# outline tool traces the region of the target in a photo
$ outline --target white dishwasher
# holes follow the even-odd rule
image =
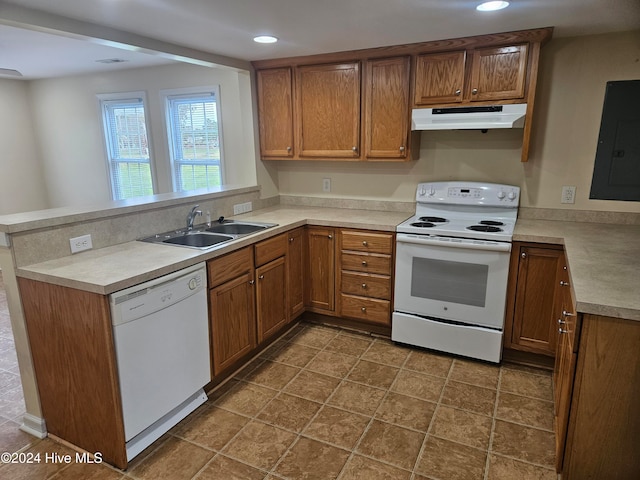
[[[122,403],[127,459],[131,459],[208,399],[202,387],[211,381],[207,305],[206,268],[204,262],[193,266],[110,295],[110,301],[118,372]]]

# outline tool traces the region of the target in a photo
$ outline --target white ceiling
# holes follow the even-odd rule
[[[294,56],[375,47],[550,26],[555,26],[554,37],[573,36],[640,29],[640,0],[512,0],[509,9],[482,14],[474,9],[480,0],[121,0],[0,0],[0,24],[4,7],[18,6],[137,34],[176,45],[245,60]],[[60,75],[62,70],[92,67],[105,68],[94,62],[97,58],[125,57],[125,51],[96,50],[109,47],[69,38],[47,39],[17,32],[3,27],[0,31],[0,68],[30,69],[28,63],[37,64],[51,75]],[[132,57],[146,57],[148,64],[168,61],[160,57],[126,52],[132,56],[129,64],[115,64],[118,69],[136,66]],[[277,44],[259,45],[252,41],[253,35],[270,34],[281,39]]]

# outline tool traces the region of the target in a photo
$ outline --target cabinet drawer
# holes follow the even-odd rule
[[[345,293],[356,295],[390,300],[391,296],[391,282],[389,276],[385,276],[352,272],[347,272],[343,271],[341,277],[342,283],[341,290]]]
[[[379,324],[390,326],[390,301],[386,300],[373,299],[369,298],[344,294],[341,294],[341,316]]]
[[[346,231],[342,231],[342,250],[351,250],[367,252],[372,252],[386,254],[391,254],[393,250],[394,237],[392,233],[381,233],[365,232],[345,230]]]
[[[253,250],[250,246],[245,248],[211,260],[207,262],[208,280],[208,287],[212,288],[224,283],[241,275],[248,271],[253,271]]]
[[[371,253],[342,252],[341,257],[341,268],[344,270],[348,270],[386,275],[391,275],[392,271],[391,258],[389,255]]]
[[[286,254],[287,246],[287,234],[282,234],[260,242],[255,245],[255,263],[256,267],[263,265]]]

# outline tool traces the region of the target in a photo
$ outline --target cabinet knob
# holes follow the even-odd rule
[[[366,283],[362,283],[362,288],[365,289],[366,289],[367,286]]]
[[[399,152],[404,152],[405,150],[405,146],[400,146],[399,150],[401,151]]]
[[[560,327],[558,331],[559,333],[560,334],[567,333],[567,330],[566,330],[561,327]]]
[[[354,153],[358,151],[356,150],[358,150],[356,146],[354,146],[353,145],[352,150]]]
[[[255,284],[255,280],[250,280],[249,283],[250,285],[254,285]]]
[[[569,284],[568,282],[564,281],[561,280],[560,283],[561,286],[568,286]]]
[[[521,253],[521,258],[526,258],[527,256],[528,255],[524,252]]]
[[[461,89],[457,89],[456,91],[455,89],[455,95],[458,96],[461,94]]]
[[[562,325],[567,323],[568,322],[561,320],[563,319],[559,319],[557,320],[558,324]]]
[[[367,241],[363,241],[362,244],[364,246],[368,246],[368,242]]]
[[[294,241],[294,238],[292,237],[288,239],[290,240],[289,241],[290,243]]]
[[[473,88],[475,89],[472,89],[472,94],[475,95],[478,93],[478,89],[477,88]]]
[[[287,146],[286,149],[288,152],[291,152],[292,148],[291,146]]]
[[[367,262],[366,261],[362,261],[362,266],[367,266]]]
[[[366,312],[366,307],[361,307],[361,311],[364,312]]]
[[[328,236],[329,239],[332,239],[333,237],[330,233]]]
[[[264,279],[264,275],[260,275],[258,278],[261,280]]]
[[[575,314],[573,313],[567,312],[565,309],[564,311],[563,309],[562,314],[564,317],[568,317],[575,316]]]

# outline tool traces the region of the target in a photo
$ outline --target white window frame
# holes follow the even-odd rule
[[[164,90],[160,91],[161,100],[165,108],[165,121],[169,159],[171,170],[172,187],[174,192],[185,192],[194,190],[181,190],[179,169],[180,165],[191,163],[189,162],[179,162],[176,158],[176,140],[172,124],[171,107],[171,101],[175,99],[201,98],[212,95],[215,99],[217,124],[218,124],[218,147],[220,154],[219,164],[220,176],[220,187],[226,184],[225,172],[225,161],[223,135],[223,123],[221,113],[221,108],[220,89],[219,85],[209,85],[211,86],[194,87]]]
[[[120,162],[116,158],[113,146],[113,139],[110,134],[111,130],[107,113],[110,106],[114,105],[130,103],[140,103],[144,109],[144,113],[148,154],[149,158],[148,161],[150,172],[152,187],[152,195],[157,193],[157,188],[156,169],[152,146],[150,117],[147,99],[144,91],[129,92],[102,94],[97,95],[103,126],[103,134],[106,162],[112,200],[124,200],[137,197],[118,197],[115,179],[115,163]],[[146,162],[136,162],[139,163],[148,163]]]

